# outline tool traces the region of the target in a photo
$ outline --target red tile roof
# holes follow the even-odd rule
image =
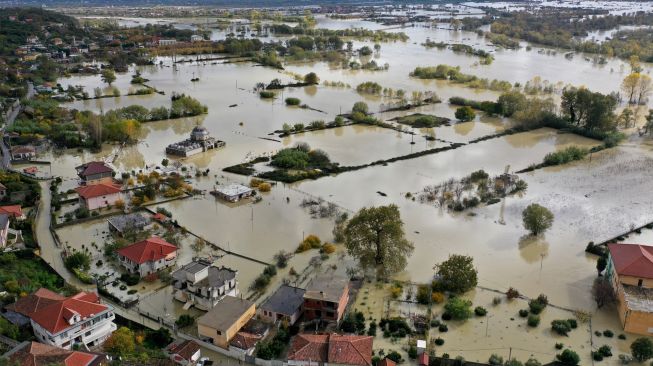
[[[172,253],[177,251],[177,247],[156,236],[150,238],[143,241],[132,244],[117,251],[119,255],[126,257],[132,262],[140,264],[150,261],[156,261],[165,257]]]
[[[67,350],[60,348],[35,342],[31,342],[10,356],[10,360],[22,366],[48,366],[53,364],[68,366],[84,366],[99,365],[106,361],[106,356],[98,354]]]
[[[171,354],[179,355],[182,359],[187,361],[191,361],[191,357],[199,350],[200,350],[200,346],[196,342],[188,340],[186,340],[180,343],[174,343],[169,346],[168,349]]]
[[[256,346],[256,344],[263,338],[257,335],[246,332],[241,331],[236,334],[230,342],[231,346],[241,349],[246,350],[250,349]]]
[[[55,302],[65,299],[65,297],[44,288],[40,288],[40,289],[31,294],[19,299],[14,303],[6,306],[6,309],[12,311],[19,313],[28,317],[33,313]]]
[[[79,176],[83,178],[92,175],[104,173],[112,173],[113,169],[103,162],[99,161],[91,162],[76,167]]]
[[[620,275],[630,276],[644,278],[653,278],[653,247],[635,244],[609,244],[608,248],[617,273]]]
[[[16,146],[11,149],[11,153],[14,154],[34,153],[35,152],[35,148],[31,146]]]
[[[21,205],[9,205],[5,206],[0,206],[0,214],[6,214],[10,215],[14,217],[19,217],[23,216],[22,209]]]
[[[52,334],[56,334],[70,327],[69,321],[74,315],[78,315],[83,319],[100,313],[108,309],[108,306],[101,304],[97,294],[90,292],[82,292],[62,300],[56,301],[36,311],[30,315],[31,319]]]
[[[397,363],[390,359],[386,357],[387,358],[385,358],[379,362],[377,366],[396,366],[397,364]]]
[[[428,366],[429,364],[429,357],[427,353],[425,352],[424,352],[418,356],[418,364],[421,366]]]
[[[119,193],[121,190],[120,186],[115,184],[101,183],[99,184],[90,185],[86,186],[82,186],[75,189],[80,197],[87,199],[104,196],[111,194]]]
[[[371,360],[373,341],[373,337],[369,336],[345,335],[330,334],[320,335],[301,334],[294,337],[288,356],[288,360],[305,361],[351,365],[368,366],[372,364]]]

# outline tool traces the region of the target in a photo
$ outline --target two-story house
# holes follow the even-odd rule
[[[159,271],[160,270],[174,265],[177,255],[177,247],[161,238],[154,236],[147,239],[130,245],[120,249],[117,252],[120,264],[130,273],[137,274],[142,277]]]
[[[120,200],[122,200],[121,192],[121,188],[119,185],[111,183],[98,183],[90,185],[82,186],[75,189],[78,194],[80,206],[90,210],[94,210],[115,205]]]
[[[207,311],[211,309],[226,296],[231,296],[236,297],[239,292],[238,290],[237,271],[224,267],[215,267],[209,259],[196,259],[173,272],[173,297],[179,301],[184,302],[186,307],[194,306],[201,310]]]
[[[198,333],[200,339],[228,350],[230,342],[235,336],[256,314],[255,302],[230,296],[227,296],[223,299],[205,314],[197,319]]]
[[[345,312],[349,299],[349,281],[347,278],[330,275],[321,275],[314,278],[308,285],[304,294],[303,311],[304,316],[307,320],[320,319],[326,321],[340,322]]]
[[[608,244],[609,255],[608,264],[606,268],[606,276],[610,281],[617,295],[619,316],[625,331],[649,336],[653,334],[653,304],[651,300],[653,296],[653,246],[649,246],[633,244]]]
[[[81,292],[75,295],[67,297],[48,296],[46,306],[34,306],[35,310],[28,315],[36,339],[42,343],[70,350],[74,344],[82,344],[90,347],[102,344],[117,328],[113,321],[115,317],[111,306],[101,303],[99,296],[92,292]]]
[[[81,184],[86,185],[90,185],[100,183],[104,183],[109,184],[113,183],[113,177],[115,174],[114,170],[108,165],[106,163],[99,161],[95,161],[80,165],[75,168],[79,177],[82,180]]]

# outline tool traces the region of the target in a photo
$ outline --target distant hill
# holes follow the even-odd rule
[[[66,39],[74,35],[80,35],[82,32],[76,19],[60,13],[39,8],[4,8],[0,13],[0,55],[11,54],[17,46],[25,44],[29,36],[43,36],[44,29],[48,31],[52,37],[59,37]]]
[[[0,0],[0,7],[15,6],[45,6],[49,7],[66,6],[79,6],[83,5],[92,6],[139,6],[172,5],[205,6],[236,7],[272,7],[295,6],[335,5],[340,4],[347,5],[358,4],[373,5],[396,4],[405,4],[428,3],[440,2],[444,3],[461,2],[456,0],[443,1],[423,0],[408,1],[404,0],[82,0],[78,1],[66,0]]]

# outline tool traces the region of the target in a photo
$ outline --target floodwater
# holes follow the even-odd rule
[[[482,286],[504,291],[512,285],[529,297],[545,292],[553,304],[596,311],[588,289],[596,275],[594,258],[583,253],[588,241],[602,241],[652,221],[650,187],[653,153],[646,140],[631,138],[624,146],[593,154],[591,159],[520,175],[530,185],[525,193],[506,198],[503,202],[456,214],[404,198],[405,194],[483,169],[493,175],[516,171],[541,162],[545,154],[571,146],[595,147],[600,142],[546,128],[487,140],[444,152],[294,184],[278,184],[257,203],[226,204],[208,195],[163,204],[183,226],[230,251],[270,263],[279,250],[293,252],[304,236],[314,234],[326,241],[332,240],[332,218],[312,218],[307,209],[300,207],[301,200],[322,198],[350,214],[365,206],[398,204],[408,237],[416,247],[401,278],[419,282],[430,281],[433,265],[453,254],[473,255]],[[430,129],[414,129],[416,136],[372,126],[349,126],[279,138],[271,133],[286,123],[309,123],[315,120],[330,121],[360,100],[367,102],[372,113],[393,100],[356,93],[355,86],[365,81],[376,81],[384,87],[414,91],[435,91],[445,102],[407,111],[379,113],[382,120],[417,112],[452,118],[455,110],[445,101],[452,96],[484,100],[496,100],[498,92],[471,89],[443,81],[411,79],[408,75],[416,66],[444,64],[460,65],[463,72],[522,84],[538,76],[543,80],[581,85],[605,93],[616,91],[629,69],[624,61],[610,58],[605,66],[586,61],[583,56],[567,60],[562,52],[538,52],[541,48],[513,50],[495,49],[475,33],[422,27],[406,27],[409,42],[382,43],[380,54],[371,56],[379,63],[390,63],[389,71],[342,70],[323,62],[289,64],[286,70],[302,75],[314,70],[323,81],[343,81],[353,88],[335,88],[322,85],[279,91],[276,100],[262,100],[252,90],[255,84],[278,78],[287,83],[292,77],[276,70],[243,63],[226,64],[186,63],[171,67],[170,59],[160,58],[164,65],[138,68],[149,83],[167,95],[127,96],[69,103],[68,107],[98,112],[135,104],[149,108],[169,105],[172,91],[187,93],[210,107],[207,116],[143,124],[136,146],[106,145],[101,152],[57,151],[42,157],[52,161],[52,174],[66,178],[67,185],[74,186],[76,165],[99,158],[111,161],[122,172],[157,166],[165,156],[165,145],[187,138],[194,125],[203,124],[213,136],[227,142],[227,147],[179,161],[191,169],[210,170],[209,176],[193,180],[194,187],[207,191],[220,182],[248,183],[249,178],[222,172],[222,168],[273,153],[301,141],[328,152],[333,161],[346,165],[363,164],[441,146],[447,143],[426,141],[422,136],[433,136],[443,141],[466,143],[477,138],[496,134],[511,126],[512,121],[479,115],[475,121]],[[530,238],[521,224],[521,210],[534,201],[552,209],[556,223],[543,237]],[[494,52],[495,61],[489,66],[479,66],[477,58],[445,50],[427,49],[419,44],[427,40],[463,43]],[[225,265],[238,268],[243,293],[263,266],[227,255]],[[62,85],[83,85],[91,95],[94,87],[105,87],[98,76],[76,76],[61,80]],[[375,22],[341,21],[320,18],[319,24],[335,29],[352,26],[379,27]],[[66,242],[87,242],[89,227],[63,230]],[[290,264],[300,273],[317,251],[295,255]],[[131,73],[119,75],[114,85],[125,95],[131,89]],[[164,290],[143,304],[155,309],[170,300]],[[285,106],[284,99],[291,96],[320,111]],[[596,316],[600,326],[613,327],[616,314]],[[521,332],[506,332],[500,348],[523,336]],[[463,332],[452,344],[474,347]],[[475,302],[488,302],[487,296],[475,294]],[[552,353],[553,341],[541,346]],[[193,76],[201,78],[198,83],[189,82]],[[371,42],[354,42],[357,48]],[[480,329],[469,329],[478,337]]]

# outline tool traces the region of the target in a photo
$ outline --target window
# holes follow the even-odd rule
[[[638,281],[638,287],[642,287],[643,285],[643,281],[644,280],[640,279]]]
[[[217,335],[222,335],[222,332],[220,330],[216,330]]]

